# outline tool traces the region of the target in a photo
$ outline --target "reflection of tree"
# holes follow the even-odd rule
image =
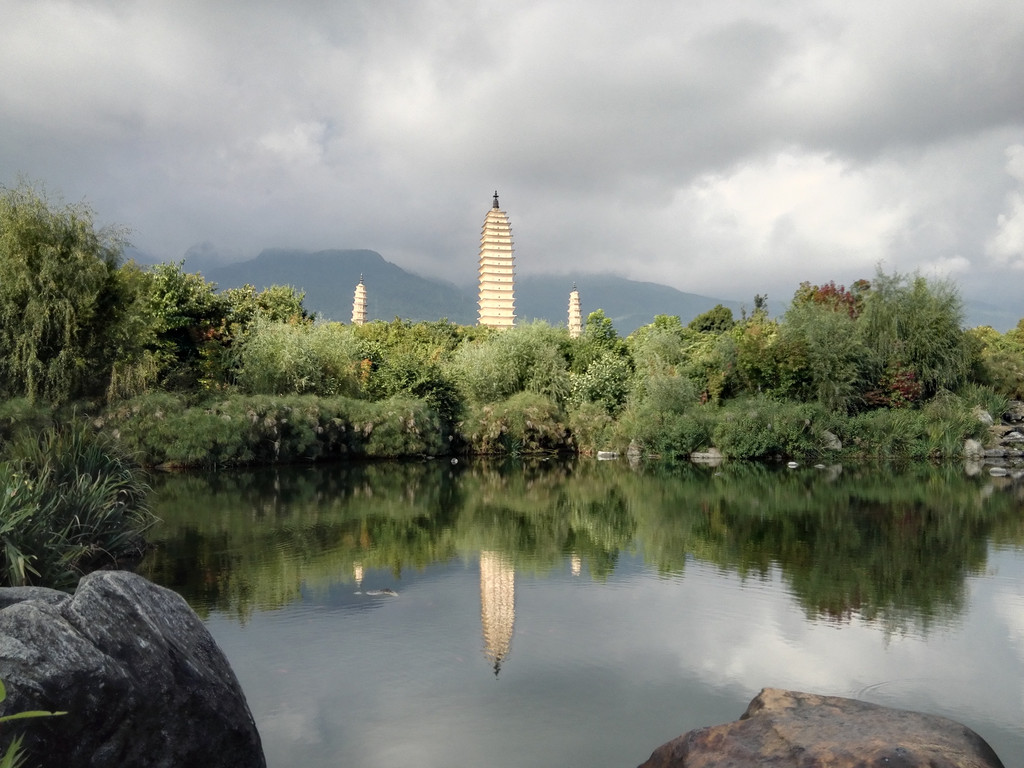
[[[447,560],[457,554],[450,534],[451,512],[458,510],[457,488],[447,473],[425,464],[369,464],[260,472],[227,472],[210,475],[176,475],[158,479],[151,502],[164,522],[155,534],[162,537],[139,568],[147,577],[180,591],[201,614],[213,608],[246,617],[253,609],[276,608],[298,598],[301,588],[355,580],[361,569],[388,569],[399,575],[402,569]]]
[[[395,574],[459,556],[474,560],[480,552],[490,552],[521,572],[543,573],[576,556],[595,579],[608,577],[620,552],[637,548],[662,573],[683,573],[687,557],[714,563],[744,576],[761,577],[778,568],[807,612],[840,620],[855,614],[896,628],[955,613],[962,607],[965,576],[984,567],[988,535],[995,530],[1001,543],[1024,543],[1021,500],[956,471],[924,466],[901,472],[787,472],[756,464],[727,464],[715,471],[683,464],[631,472],[626,466],[583,461],[499,465],[430,463],[345,465],[317,468],[163,478],[152,501],[164,524],[158,545],[142,566],[146,575],[183,593],[198,610],[228,610],[244,617],[252,610],[277,607],[297,598],[301,589],[354,580],[361,569],[387,569]]]
[[[660,503],[689,511],[675,516],[648,506],[637,535],[645,542],[645,551],[663,571],[682,570],[685,552],[745,575],[765,576],[773,565],[778,567],[809,614],[841,619],[856,615],[898,628],[914,622],[927,626],[933,619],[958,612],[962,608],[964,577],[984,567],[988,534],[994,520],[1019,516],[1019,507],[1010,494],[997,494],[988,499],[979,484],[953,469],[919,467],[897,474],[875,471],[847,472],[830,482],[825,474],[778,472],[763,465],[731,465],[716,476],[670,485]]]

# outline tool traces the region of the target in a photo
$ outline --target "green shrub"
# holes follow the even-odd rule
[[[926,459],[929,453],[923,437],[924,433],[922,413],[918,410],[880,408],[850,417],[842,433],[843,443],[857,456],[881,459]]]
[[[593,454],[600,450],[624,450],[628,441],[623,444],[621,435],[617,434],[616,423],[603,406],[597,403],[585,402],[569,410],[568,423],[574,444],[581,453]]]
[[[571,402],[577,406],[583,403],[592,403],[600,405],[611,415],[616,414],[623,406],[629,393],[632,371],[629,359],[614,353],[605,353],[590,363],[583,374],[572,374]]]
[[[355,414],[362,417],[354,422],[353,426],[362,439],[354,445],[356,452],[375,458],[391,458],[420,455],[434,455],[447,453],[449,447],[443,434],[438,416],[424,401],[406,397],[396,397],[373,403],[359,403]]]
[[[824,408],[817,404],[772,400],[763,396],[734,401],[719,412],[712,434],[712,442],[724,455],[731,458],[752,459],[775,457],[812,457],[821,453],[823,447],[822,432],[834,426],[833,419]]]
[[[562,404],[569,394],[568,363],[564,352],[569,340],[565,330],[554,328],[546,323],[538,321],[487,336],[483,341],[471,344],[463,344],[455,353],[452,363],[452,373],[466,399],[473,404],[498,403],[520,392],[526,391],[543,395]]]
[[[328,397],[340,395],[355,396],[359,390],[358,341],[339,323],[326,323],[313,325],[275,322],[257,318],[238,344],[238,369],[235,380],[245,393],[256,395],[316,394]]]
[[[143,397],[120,405],[104,416],[104,427],[125,449],[133,451],[144,464],[192,467],[323,460],[353,455],[388,457],[444,453],[449,449],[436,412],[424,401],[402,396],[372,403],[344,397],[237,395],[189,407],[175,396],[162,394]]]
[[[26,398],[14,398],[0,401],[0,446],[4,445],[22,433],[37,434],[54,425],[56,418],[54,408],[47,403],[33,402]]]
[[[46,430],[37,438],[22,437],[11,444],[0,467],[0,574],[7,585],[39,584],[54,587],[71,587],[82,573],[142,552],[142,533],[154,520],[144,505],[147,488],[137,467],[106,438],[82,424]]]
[[[710,448],[716,410],[714,406],[699,406],[685,412],[659,409],[648,402],[639,406],[627,408],[620,417],[617,432],[621,437],[615,442],[620,445],[636,444],[645,454],[656,454],[669,458],[686,457],[695,452]]]
[[[972,329],[968,335],[977,351],[977,356],[974,376],[976,380],[991,387],[995,392],[1013,399],[1024,399],[1024,320],[1021,320],[1017,327],[1002,335],[991,327],[983,327]]]
[[[652,375],[643,379],[618,419],[616,444],[636,444],[643,452],[672,457],[683,456],[710,446],[712,408],[700,406],[696,383],[684,376],[661,373]]]
[[[789,374],[780,380],[784,394],[798,399],[815,400],[828,408],[844,413],[851,411],[858,402],[863,385],[860,364],[865,352],[855,333],[856,320],[846,311],[836,311],[829,306],[813,303],[795,304],[787,311],[781,333],[779,351],[790,353],[783,366]]]
[[[965,441],[970,438],[984,441],[988,428],[979,420],[975,403],[947,392],[941,392],[922,407],[923,424],[927,441],[927,454],[933,458],[954,458],[962,455]]]
[[[921,387],[921,395],[926,399],[942,389],[955,389],[963,384],[975,363],[977,349],[963,329],[963,306],[955,286],[947,281],[929,281],[922,276],[886,275],[879,270],[864,297],[863,311],[856,321],[858,336],[865,350],[865,381],[880,384],[893,372],[910,372]]]
[[[573,442],[562,411],[552,399],[543,395],[532,393],[520,393],[502,402],[477,406],[471,410],[462,427],[463,434],[472,452],[489,454],[500,453],[515,455],[527,453],[568,451],[573,449]]]
[[[977,408],[993,417],[997,421],[1001,414],[1005,412],[1008,406],[1010,398],[1005,394],[996,390],[992,387],[976,383],[970,383],[961,388],[957,395],[966,407],[973,411]]]

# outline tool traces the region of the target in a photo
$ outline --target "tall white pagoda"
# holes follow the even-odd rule
[[[580,296],[575,284],[569,296],[568,315],[568,327],[570,338],[577,338],[581,336],[582,332],[582,325]]]
[[[354,325],[361,325],[366,322],[367,312],[367,294],[362,274],[360,280],[355,290],[354,297],[351,323]]]
[[[510,328],[514,326],[515,316],[514,285],[514,262],[511,231],[511,227],[506,213],[499,208],[497,190],[494,194],[492,209],[488,212],[482,231],[479,260],[479,315],[478,324],[496,328]]]

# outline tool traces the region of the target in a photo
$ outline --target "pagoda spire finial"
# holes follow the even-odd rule
[[[495,191],[493,197],[493,206],[491,206],[495,209],[499,209],[498,193],[499,192]]]

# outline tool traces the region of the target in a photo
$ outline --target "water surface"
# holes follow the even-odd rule
[[[631,468],[624,463],[579,461],[502,464],[444,462],[348,465],[159,477],[155,497],[159,545],[142,567],[145,575],[186,595],[228,656],[247,694],[271,766],[636,766],[658,745],[689,729],[736,719],[760,688],[774,685],[948,715],[981,732],[1008,766],[1024,766],[1024,511],[1019,488],[987,477],[967,477],[960,468],[786,470],[755,465]]]

